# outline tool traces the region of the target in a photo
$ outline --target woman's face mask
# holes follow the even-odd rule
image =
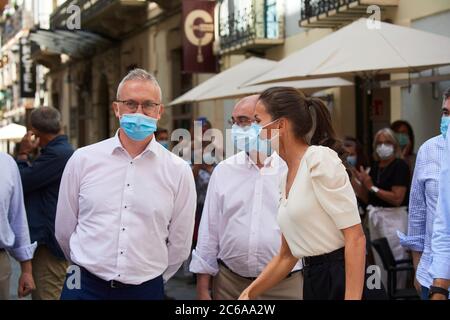
[[[402,149],[406,147],[409,143],[410,141],[409,136],[405,133],[396,133],[396,137],[399,143],[399,144]]]
[[[377,153],[381,160],[386,160],[392,157],[394,153],[394,146],[391,144],[382,143],[382,144],[377,145],[376,149],[376,153]]]
[[[278,120],[275,120],[263,126],[257,123],[253,123],[249,126],[245,127],[239,127],[236,123],[232,127],[232,136],[233,142],[237,149],[248,152],[252,151],[256,151],[265,155],[269,156],[273,153],[272,146],[272,142],[278,135],[270,139],[261,139],[260,134],[263,129]]]

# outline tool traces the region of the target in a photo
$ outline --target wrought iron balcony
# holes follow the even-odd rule
[[[131,31],[143,23],[147,17],[147,7],[150,1],[144,0],[68,0],[54,11],[50,18],[51,29],[65,29],[67,20],[71,13],[68,13],[69,6],[74,5],[80,8],[81,12],[80,19],[82,30],[87,30],[95,32],[114,38],[118,37],[123,34]]]
[[[400,0],[301,0],[301,19],[299,23],[300,27],[315,28],[336,28],[354,21],[362,17],[367,16],[367,8],[371,5],[377,5],[382,12],[392,7],[398,6]]]
[[[222,8],[219,6],[219,21],[220,53],[254,50],[262,49],[281,44],[284,42],[284,21],[283,14],[277,11],[276,1],[269,1],[265,2],[253,0],[251,5],[239,11],[235,11],[225,16],[220,12]],[[266,5],[271,2],[273,5]]]

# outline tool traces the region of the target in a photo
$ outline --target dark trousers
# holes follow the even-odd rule
[[[81,274],[80,289],[72,288],[74,289],[68,287],[69,274],[67,275],[61,295],[61,300],[164,300],[164,285],[162,275],[156,278],[143,283],[139,285],[134,285],[112,284],[111,281],[106,281],[97,277],[83,268],[81,268]]]
[[[340,258],[340,254],[336,251],[331,254],[308,258],[305,258],[303,262],[304,266],[303,271],[304,275],[303,300],[343,300],[345,296],[345,268],[344,253]],[[334,257],[329,255],[334,254]]]
[[[315,257],[303,258],[304,270],[304,283],[303,300],[344,300],[345,296],[345,283],[346,279],[345,268],[345,249],[342,248],[330,253]],[[368,275],[366,272],[362,297],[363,300],[386,300],[387,296],[384,287],[381,282],[381,287],[377,289],[369,289],[367,286],[367,279]]]

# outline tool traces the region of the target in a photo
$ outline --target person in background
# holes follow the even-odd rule
[[[201,300],[236,300],[240,294],[260,273],[264,267],[276,253],[281,243],[280,231],[276,221],[276,217],[279,200],[279,186],[282,174],[286,172],[286,166],[275,152],[272,156],[267,149],[258,157],[254,119],[254,111],[258,96],[254,95],[241,99],[236,105],[232,114],[232,138],[239,153],[219,163],[213,173],[209,184],[200,227],[199,237],[190,266],[191,272],[197,273],[197,297]],[[263,299],[302,299],[302,277],[299,266],[293,266],[278,285],[261,297]]]
[[[367,157],[364,151],[362,146],[358,140],[352,137],[345,137],[344,142],[344,149],[346,150],[347,154],[346,160],[349,167],[347,168],[350,172],[350,180],[353,188],[356,194],[358,188],[363,184],[358,179],[358,172],[360,168],[364,168],[364,170],[368,170],[369,164]],[[371,238],[368,230],[368,224],[366,210],[367,204],[361,199],[357,196],[358,207],[359,211],[362,221],[363,229],[367,240]],[[371,249],[370,241],[366,241],[367,264],[370,265],[374,264],[374,260],[373,255]]]
[[[21,271],[18,287],[18,297],[21,298],[27,296],[36,288],[32,272],[32,265],[31,261],[37,245],[35,242],[31,244],[24,203],[22,184],[17,166],[13,158],[6,153],[0,152],[0,166],[2,174],[0,181],[0,300],[8,300],[10,295],[10,279],[12,272],[8,253],[20,263]]]
[[[32,293],[33,300],[58,300],[62,290],[68,264],[55,238],[55,219],[58,194],[62,175],[67,162],[72,155],[74,151],[68,140],[67,136],[62,133],[61,114],[57,109],[48,107],[41,107],[33,110],[30,116],[31,130],[25,136],[20,144],[17,160],[23,186],[26,209],[30,231],[31,241],[36,241],[38,245],[32,262],[33,266],[33,274],[37,288]],[[40,154],[32,161],[27,161],[39,146]]]
[[[218,162],[215,157],[214,152],[208,151],[205,150],[209,142],[205,141],[202,147],[203,152],[202,163],[193,163],[192,168],[196,186],[197,200],[196,214],[194,231],[193,242],[192,248],[196,247],[198,235],[198,231],[206,197],[209,182],[214,169]]]
[[[373,147],[375,151],[374,156],[375,161],[369,173],[362,166],[357,173],[357,178],[362,184],[355,187],[358,197],[367,204],[369,228],[371,240],[375,240],[379,238],[386,238],[396,260],[406,259],[408,255],[406,251],[401,245],[396,231],[406,232],[407,226],[407,207],[409,199],[410,175],[409,168],[406,162],[401,159],[401,149],[393,131],[389,127],[378,131],[374,138]],[[404,288],[406,283],[406,274],[403,272],[399,274],[397,283],[399,288]]]
[[[356,185],[361,185],[361,181],[358,180],[358,172],[362,166],[366,170],[369,164],[367,158],[361,145],[357,139],[350,137],[345,137],[344,142],[344,148],[347,153],[346,161],[349,167],[348,168],[351,174],[351,180],[352,186]],[[360,210],[361,215],[363,215],[361,209],[365,209],[365,205],[358,199]]]
[[[340,157],[346,155],[342,145],[337,139],[331,123],[331,116],[327,108],[321,100],[313,98],[306,98],[294,88],[275,87],[265,90],[260,96],[256,106],[255,117],[258,127],[266,130],[258,130],[260,144],[274,147],[286,163],[289,171],[281,180],[281,201],[278,211],[277,220],[282,232],[281,246],[279,250],[255,281],[250,284],[241,294],[240,299],[254,299],[276,285],[286,277],[299,260],[303,259],[304,280],[303,299],[308,300],[359,300],[363,297],[365,270],[365,251],[366,243],[357,206],[357,201],[346,170]]]
[[[432,259],[431,243],[433,231],[433,224],[435,220],[439,193],[439,183],[441,168],[441,163],[446,160],[444,151],[445,147],[445,139],[450,119],[450,89],[445,93],[442,110],[441,127],[441,134],[426,141],[420,148],[417,155],[416,163],[412,183],[408,214],[408,234],[406,237],[403,233],[399,233],[400,242],[403,247],[411,251],[413,260],[414,267],[416,271],[415,282],[415,286],[423,300],[428,300],[430,286],[433,284],[433,279],[429,271]]]
[[[403,160],[405,160],[409,167],[410,171],[411,178],[414,171],[414,169],[416,158],[416,154],[414,153],[414,149],[415,139],[413,130],[411,125],[406,121],[402,120],[398,120],[391,124],[391,129],[394,132],[400,146]]]
[[[155,137],[156,141],[157,141],[167,149],[170,150],[170,138],[168,130],[163,128],[159,128],[155,133]]]

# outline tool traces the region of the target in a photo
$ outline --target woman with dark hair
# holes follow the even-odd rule
[[[407,121],[401,120],[397,120],[391,124],[391,130],[394,132],[400,146],[402,153],[402,158],[406,161],[410,169],[411,177],[414,170],[416,158],[416,154],[414,152],[414,147],[415,139],[413,130],[411,125]]]
[[[282,234],[282,243],[280,251],[271,261],[260,275],[241,295],[240,299],[253,299],[277,284],[287,276],[299,259],[303,259],[304,271],[304,283],[303,294],[305,300],[361,299],[364,285],[365,263],[365,238],[361,225],[355,196],[345,168],[340,158],[345,156],[345,150],[337,139],[331,124],[331,117],[327,108],[320,100],[306,98],[293,88],[277,87],[268,89],[262,93],[256,106],[255,119],[260,128],[265,130],[259,130],[259,144],[274,148],[288,165],[288,174],[283,180],[278,220]]]

